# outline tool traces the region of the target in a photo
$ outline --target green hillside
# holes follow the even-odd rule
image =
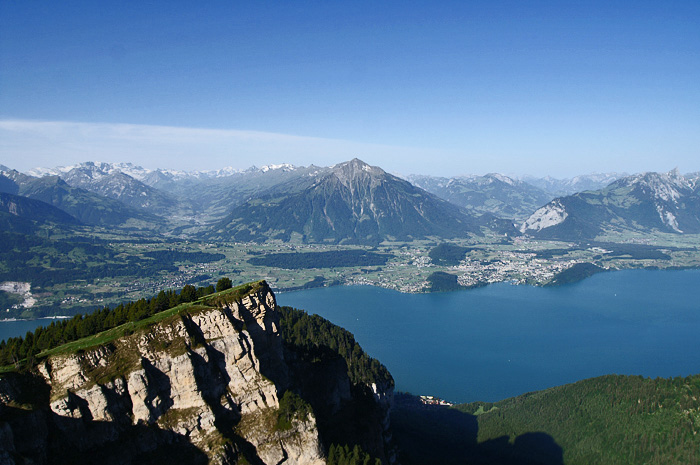
[[[83,223],[91,225],[156,228],[164,221],[140,209],[130,207],[120,201],[97,194],[80,188],[72,187],[60,178],[56,176],[48,176],[40,178],[25,175],[12,170],[0,183],[0,190],[43,202],[62,210]]]
[[[417,398],[407,394],[397,394],[392,416],[394,436],[401,450],[399,459],[403,465],[454,464],[487,465],[516,465],[524,464],[561,465],[700,464],[700,375],[667,379],[651,379],[638,376],[607,375],[531,393],[493,403],[476,402],[449,407],[423,405]]]
[[[457,406],[458,410],[471,414],[487,411],[478,415],[478,442],[493,441],[504,436],[512,439],[527,433],[542,432],[550,436],[563,450],[563,458],[566,465],[619,464],[683,464],[700,463],[700,438],[697,434],[700,429],[700,375],[667,379],[650,379],[639,376],[607,375],[524,395],[491,404],[476,403]]]

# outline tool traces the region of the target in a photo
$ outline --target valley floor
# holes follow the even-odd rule
[[[185,284],[206,285],[225,275],[240,281],[266,280],[278,292],[341,284],[378,286],[406,293],[416,293],[474,287],[500,282],[546,286],[555,282],[562,272],[580,263],[594,264],[601,270],[640,268],[678,269],[700,267],[700,235],[636,234],[601,237],[597,242],[577,243],[537,240],[525,237],[510,238],[493,236],[452,242],[467,249],[463,259],[456,262],[433,260],[430,253],[439,243],[435,241],[417,241],[409,243],[383,243],[376,247],[278,243],[232,243],[198,242],[178,239],[131,237],[104,231],[89,238],[111,253],[111,257],[91,256],[77,247],[66,254],[73,260],[81,261],[88,273],[72,279],[69,274],[51,282],[30,282],[28,287],[19,274],[15,284],[6,284],[0,294],[5,308],[0,308],[0,319],[40,317],[90,312],[98,307],[149,296],[161,289],[181,289]],[[21,258],[47,272],[55,271],[56,251],[34,249]],[[274,258],[287,253],[308,254],[303,262],[291,265],[287,261],[276,263]],[[357,266],[352,257],[343,262],[341,254],[364,253],[376,261]],[[566,276],[566,282],[585,278],[588,274],[574,270]],[[341,259],[327,259],[328,253],[340,254]],[[124,266],[124,270],[116,277],[111,270]],[[7,269],[3,276],[12,278],[13,274]],[[266,261],[259,258],[276,254]],[[442,274],[438,284],[435,273]],[[7,293],[16,288],[22,292]]]

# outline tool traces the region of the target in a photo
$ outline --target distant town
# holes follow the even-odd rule
[[[422,395],[418,397],[422,403],[426,405],[434,405],[450,407],[455,404],[433,396]]]

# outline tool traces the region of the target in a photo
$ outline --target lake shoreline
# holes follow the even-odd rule
[[[289,288],[281,288],[277,289],[273,288],[273,291],[276,295],[322,288],[326,288],[342,286],[367,286],[394,291],[408,295],[417,295],[458,292],[463,291],[474,290],[493,285],[508,284],[515,286],[519,286],[541,288],[556,287],[579,283],[588,279],[598,273],[634,271],[654,271],[667,272],[700,270],[700,266],[677,266],[661,268],[655,266],[639,267],[608,269],[601,268],[600,271],[590,274],[581,275],[578,279],[573,279],[563,283],[556,283],[552,282],[542,283],[521,283],[511,279],[505,279],[501,281],[481,283],[469,286],[461,286],[457,289],[443,290],[427,290],[420,292],[403,291],[389,286],[385,286],[380,283],[361,283],[332,281],[327,284],[317,285],[308,287],[300,286]],[[583,261],[582,264],[592,264]]]
[[[608,374],[620,374],[663,378],[693,375],[700,364],[700,357],[686,352],[700,326],[700,270],[645,270],[635,269],[609,273],[599,273],[585,280],[556,287],[510,285],[506,282],[458,292],[407,293],[370,285],[339,285],[278,293],[278,304],[293,306],[321,316],[353,333],[365,351],[386,365],[394,376],[398,390],[432,395],[455,403],[492,402]],[[0,329],[17,331],[1,338],[21,336],[41,325],[67,318],[63,316],[30,319],[0,320]],[[469,374],[464,380],[442,378],[456,372]],[[552,360],[557,363],[550,370],[541,368]],[[504,390],[514,380],[527,382]],[[494,373],[498,375],[495,380],[485,380]],[[605,365],[610,359],[619,363]],[[435,352],[442,345],[446,350]]]
[[[515,286],[504,283],[456,292],[406,294],[373,286],[338,286],[283,293],[278,296],[279,305],[292,306],[323,317],[353,333],[365,352],[385,364],[394,377],[398,390],[431,395],[457,403],[480,401],[491,402],[603,375],[618,374],[665,378],[693,375],[700,364],[700,354],[688,354],[687,348],[694,343],[700,324],[700,272],[696,270],[636,270],[600,273],[582,281],[557,287]]]
[[[508,279],[501,281],[480,283],[469,286],[461,286],[458,288],[447,290],[432,290],[428,289],[420,292],[415,292],[400,290],[390,286],[383,285],[380,283],[367,283],[345,282],[335,280],[316,285],[316,284],[306,287],[309,283],[299,286],[283,288],[271,288],[276,295],[281,295],[298,292],[302,292],[314,289],[337,287],[343,287],[366,286],[381,289],[391,290],[406,295],[419,295],[449,293],[475,290],[494,285],[509,284],[515,286],[542,288],[557,287],[575,284],[586,280],[598,273],[607,272],[620,272],[640,270],[658,271],[662,272],[685,271],[700,270],[700,267],[692,266],[678,266],[662,268],[651,266],[649,267],[609,269],[602,269],[599,272],[582,276],[578,279],[570,280],[564,283],[522,283]],[[69,315],[58,315],[54,316],[47,316],[27,318],[14,317],[10,318],[0,319],[0,325],[4,322],[25,321],[25,322],[46,319],[69,319],[73,317]],[[94,310],[100,309],[95,306]]]

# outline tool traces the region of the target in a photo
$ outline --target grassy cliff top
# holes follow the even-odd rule
[[[247,283],[203,297],[193,302],[185,303],[160,312],[143,320],[129,322],[108,330],[41,352],[38,357],[44,357],[60,353],[70,353],[106,344],[122,337],[150,327],[157,323],[164,322],[184,313],[195,314],[202,311],[214,308],[220,308],[227,304],[239,301],[248,296],[267,286],[266,281],[260,281]]]
[[[222,307],[228,304],[241,301],[244,298],[261,290],[269,287],[265,280],[261,280],[259,281],[246,283],[233,288],[229,289],[206,296],[200,299],[202,305],[205,305],[211,307]]]
[[[120,338],[151,327],[156,324],[173,319],[184,313],[191,314],[213,308],[220,308],[268,287],[267,283],[263,280],[244,284],[215,293],[207,294],[188,302],[181,302],[184,292],[177,293],[170,291],[168,295],[163,291],[151,299],[124,304],[112,309],[105,308],[84,316],[80,314],[69,320],[52,324],[45,328],[39,328],[25,337],[11,338],[0,343],[0,358],[1,362],[0,373],[16,370],[20,367],[33,365],[39,360],[52,355],[76,352],[108,344]]]

